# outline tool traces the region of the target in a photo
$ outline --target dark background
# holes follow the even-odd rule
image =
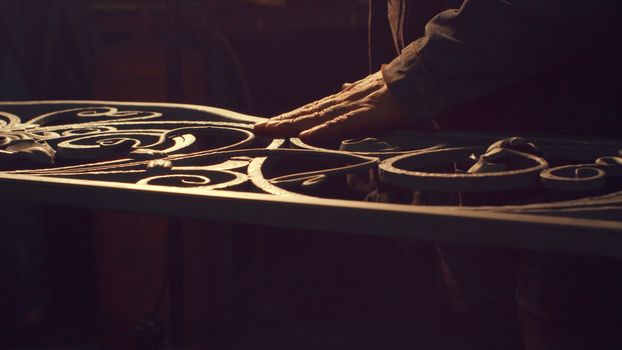
[[[258,1],[264,5],[241,0],[167,1],[44,1],[3,1],[2,74],[0,96],[1,100],[76,99],[170,101],[211,105],[264,116],[277,114],[334,91],[344,82],[360,79],[368,73],[367,48],[367,2],[358,0],[324,1],[270,1]],[[179,64],[171,67],[171,51],[178,53]],[[174,12],[173,3],[178,3],[179,10]]]

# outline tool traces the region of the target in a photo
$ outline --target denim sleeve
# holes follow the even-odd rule
[[[561,58],[585,47],[593,40],[607,32],[619,18],[620,2],[615,0],[465,0],[460,9],[447,10],[437,15],[426,24],[424,36],[407,46],[397,58],[382,67],[383,77],[391,93],[402,110],[415,122],[431,119],[455,104],[487,94],[535,75]]]

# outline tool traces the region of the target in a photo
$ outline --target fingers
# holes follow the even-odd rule
[[[342,138],[356,133],[364,129],[373,130],[372,123],[382,125],[392,123],[389,117],[396,113],[383,98],[387,96],[387,89],[380,73],[375,73],[363,79],[351,84],[345,84],[340,92],[304,106],[266,121],[255,124],[254,129],[257,134],[274,137],[291,137],[300,135],[301,138],[323,140],[337,139],[339,133]]]
[[[266,136],[279,137],[286,137],[297,136],[300,132],[311,128],[315,126],[326,122],[340,115],[347,113],[354,108],[344,104],[329,106],[328,108],[305,115],[286,119],[272,119],[268,121],[259,123],[255,125],[254,130],[258,133]]]
[[[316,113],[324,113],[323,111],[334,106],[362,99],[378,90],[384,86],[381,75],[377,74],[373,74],[353,83],[344,83],[341,91],[336,94],[328,96],[320,100],[312,102],[294,110],[269,119],[271,121],[278,121],[292,119],[309,116]],[[256,130],[263,130],[265,123],[261,122]]]
[[[374,121],[375,112],[371,109],[367,107],[363,107],[349,112],[315,126],[300,133],[299,136],[304,142],[315,144],[341,140],[348,137],[356,135],[362,131],[369,128]]]
[[[294,136],[299,132],[325,122],[330,119],[349,112],[356,109],[360,108],[362,103],[368,96],[372,96],[377,91],[370,92],[364,89],[350,88],[343,91],[339,94],[330,96],[319,101],[314,102],[292,111],[270,119],[270,120],[255,124],[254,129],[257,133],[267,136],[278,137]]]
[[[273,136],[278,136],[274,133],[282,133],[280,129],[282,128],[286,128],[288,124],[279,124],[276,122],[284,121],[316,115],[320,110],[334,105],[333,96],[329,96],[321,100],[310,103],[294,110],[269,119],[269,120],[260,122],[254,125],[254,130],[258,133]]]
[[[325,97],[320,100],[309,103],[301,107],[289,112],[277,116],[270,119],[270,121],[291,119],[309,115],[316,113],[322,110],[330,107],[336,104],[338,100],[336,95],[331,95],[326,97]]]

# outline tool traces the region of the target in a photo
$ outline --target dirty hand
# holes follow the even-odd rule
[[[304,142],[318,143],[329,141],[337,141],[353,136],[361,136],[366,133],[377,133],[384,130],[402,127],[406,124],[406,119],[399,109],[389,92],[380,72],[378,72],[352,84],[345,84],[340,92],[311,103],[287,113],[256,124],[254,128],[256,134],[273,137],[300,137]]]

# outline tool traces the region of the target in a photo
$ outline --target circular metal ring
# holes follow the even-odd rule
[[[602,188],[606,183],[606,171],[602,169],[596,164],[580,164],[578,165],[569,165],[556,167],[545,170],[540,174],[542,186],[548,189],[566,191],[583,191],[596,190]]]
[[[306,150],[284,149],[274,149],[258,152],[249,165],[248,170],[249,177],[252,183],[258,188],[267,193],[282,196],[286,196],[309,197],[309,196],[291,191],[291,189],[296,187],[303,188],[311,188],[324,181],[327,177],[331,176],[347,174],[371,168],[375,168],[378,163],[378,158],[367,157],[341,152],[330,151],[320,152]],[[339,159],[350,160],[354,164],[338,167],[285,175],[270,179],[266,179],[264,169],[266,163],[270,156],[281,156],[283,155],[294,155],[300,157],[320,157],[328,159]],[[259,156],[262,152],[265,156]]]
[[[420,170],[414,170],[460,162],[468,159],[470,155],[483,153],[486,148],[478,147],[458,147],[456,148],[448,148],[411,153],[387,159],[381,162],[379,166],[379,176],[382,181],[396,186],[419,190],[425,190],[447,192],[475,192],[498,191],[525,188],[531,186],[539,180],[539,173],[549,165],[543,158],[507,149],[507,152],[525,158],[534,165],[523,169],[485,173],[437,173]]]

